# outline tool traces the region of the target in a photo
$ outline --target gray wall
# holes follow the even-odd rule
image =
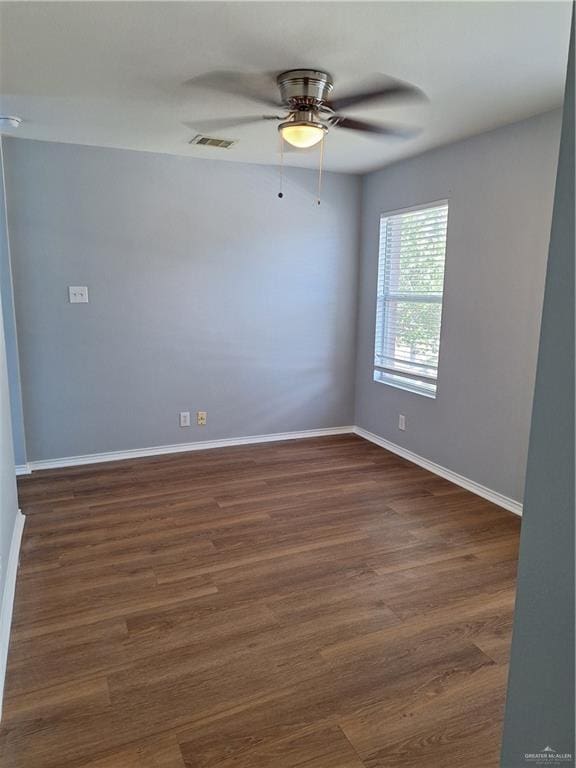
[[[2,298],[0,295],[0,616],[3,603],[7,564],[18,507],[14,467],[14,459],[11,424],[9,390],[6,359],[6,350],[2,314]],[[7,246],[7,240],[5,222],[1,207],[0,212],[0,249],[4,250]],[[7,649],[2,645],[0,649],[0,698],[3,684],[3,665]],[[0,641],[4,643],[6,637],[2,636]]]
[[[573,766],[575,753],[574,658],[574,553],[575,380],[574,359],[575,242],[574,61],[574,25],[573,21],[563,125],[548,263],[530,441],[521,542],[513,643],[501,765],[505,768],[518,768],[535,763],[525,758],[526,753],[538,753],[548,745],[561,754],[571,753],[572,759],[562,760],[561,765]]]
[[[36,460],[210,439],[352,424],[360,184],[358,178],[329,173],[324,177],[322,206],[315,206],[316,173],[289,169],[284,200],[278,200],[278,172],[274,168],[188,159],[146,153],[11,139],[5,145],[6,177],[28,459]],[[178,411],[208,410],[208,427],[179,428]],[[88,285],[91,303],[70,305],[67,298],[68,285]]]
[[[21,393],[18,348],[15,319],[9,240],[6,222],[6,212],[3,167],[3,146],[4,140],[0,136],[0,225],[2,232],[0,239],[0,294],[2,302],[2,308],[9,386],[9,396],[12,424],[13,444],[16,464],[21,465],[26,464],[26,454],[22,400]]]
[[[490,132],[387,167],[364,178],[356,392],[356,424],[445,467],[518,501],[522,497],[542,300],[560,130],[559,110]],[[450,198],[442,334],[439,365],[437,400],[402,391],[372,380],[379,218],[381,212],[445,198]],[[406,414],[406,432],[398,431],[398,413]]]

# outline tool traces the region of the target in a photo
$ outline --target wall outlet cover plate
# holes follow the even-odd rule
[[[69,286],[68,290],[70,303],[89,303],[88,292],[88,286]]]

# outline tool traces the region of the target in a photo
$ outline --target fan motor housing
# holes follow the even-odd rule
[[[333,87],[332,77],[327,73],[321,71],[304,69],[297,69],[284,72],[277,76],[277,81],[283,102],[290,106],[296,106],[300,104],[307,104],[313,106],[320,106],[328,99]]]

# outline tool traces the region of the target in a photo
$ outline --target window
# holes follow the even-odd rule
[[[440,201],[435,203],[381,216],[380,231],[374,369],[374,380],[432,397],[436,396],[441,325],[448,208],[448,201]]]

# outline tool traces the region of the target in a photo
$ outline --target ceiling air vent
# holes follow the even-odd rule
[[[231,147],[237,143],[237,140],[224,139],[206,136],[198,134],[188,142],[191,145],[199,145],[218,148],[227,149]]]

